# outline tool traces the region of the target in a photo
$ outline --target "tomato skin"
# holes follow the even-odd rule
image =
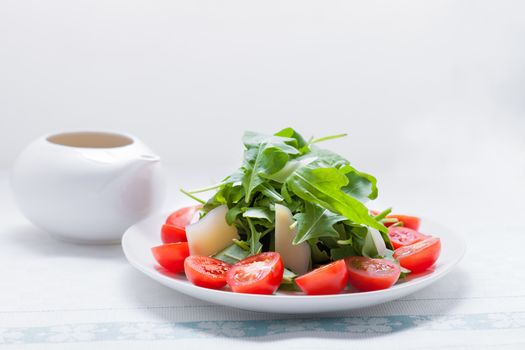
[[[166,220],[165,224],[161,227],[161,239],[163,243],[170,243],[183,242],[187,241],[186,233],[185,229],[187,225],[191,224],[194,218],[196,213],[203,206],[199,205],[195,205],[197,206],[184,207],[177,210],[170,214]]]
[[[170,214],[166,220],[166,224],[172,225],[184,228],[191,223],[194,217],[196,212],[203,206],[197,204],[196,206],[184,207],[177,210]]]
[[[406,246],[401,247],[395,250],[393,255],[394,259],[398,260],[401,266],[410,270],[415,273],[424,271],[433,265],[437,260],[440,254],[441,246],[440,239],[436,237],[429,237],[419,242]]]
[[[154,257],[161,266],[167,270],[173,273],[178,273],[184,271],[184,259],[189,256],[189,248],[187,242],[178,242],[157,246],[152,248],[152,252]]]
[[[395,227],[389,227],[388,232],[389,237],[394,249],[404,246],[413,244],[423,240],[429,236],[427,236],[415,230],[406,227],[400,226]]]
[[[304,293],[310,295],[316,295],[337,294],[341,293],[346,286],[348,281],[348,270],[345,261],[342,259],[320,267],[296,278],[295,282]]]
[[[161,239],[163,243],[169,243],[186,242],[187,240],[185,228],[184,228],[177,226],[168,224],[164,224],[161,229]]]
[[[231,268],[230,264],[214,258],[205,256],[189,256],[184,261],[184,269],[187,279],[195,285],[206,288],[219,289],[226,285],[226,273]]]
[[[399,278],[401,271],[399,265],[391,261],[383,259],[375,259],[359,256],[346,257],[345,260],[349,274],[349,280],[350,284],[360,291],[372,291],[385,289],[389,288],[396,283]]]
[[[233,292],[241,293],[262,294],[273,294],[278,288],[282,280],[284,270],[284,266],[280,254],[275,252],[264,252],[244,259],[238,262],[231,267],[227,273],[226,279],[228,284]]]
[[[420,224],[420,218],[412,216],[397,214],[391,214],[393,215],[389,215],[385,218],[395,218],[402,222],[404,227],[414,230],[418,231]],[[390,226],[394,224],[392,223],[386,223],[385,226],[389,227]]]

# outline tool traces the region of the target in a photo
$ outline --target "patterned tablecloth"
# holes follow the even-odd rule
[[[160,285],[144,276],[127,263],[119,246],[78,246],[57,241],[29,224],[16,210],[8,190],[7,174],[3,171],[0,175],[0,273],[2,280],[0,291],[0,345],[11,347],[26,347],[78,349],[104,346],[130,349],[165,345],[175,349],[203,346],[216,349],[280,347],[290,349],[337,349],[393,347],[400,345],[405,349],[481,348],[508,349],[525,349],[525,273],[523,267],[523,248],[525,244],[525,224],[521,214],[520,199],[525,192],[519,177],[514,180],[515,185],[492,192],[481,180],[442,175],[434,178],[412,178],[382,175],[383,204],[395,204],[403,211],[417,213],[440,220],[463,233],[467,241],[467,255],[457,269],[435,284],[408,297],[385,304],[350,312],[294,316],[249,312],[206,303],[178,293]],[[191,177],[173,176],[170,207],[175,207],[185,201],[175,193],[176,186]],[[504,206],[499,196],[506,199]]]

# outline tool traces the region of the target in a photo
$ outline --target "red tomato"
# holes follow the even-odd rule
[[[280,254],[275,252],[265,252],[244,259],[233,265],[227,273],[227,283],[234,292],[242,293],[263,294],[273,294],[279,286],[282,280],[284,270],[284,266]]]
[[[396,283],[400,275],[400,266],[393,262],[383,259],[374,259],[358,256],[353,256],[345,258],[349,274],[349,280],[351,284],[360,291],[372,291],[390,288],[394,284]]]
[[[399,227],[389,227],[388,232],[392,245],[396,249],[403,246],[410,245],[417,242],[424,240],[427,236],[415,230],[405,227],[397,226]]]
[[[310,295],[339,294],[345,287],[348,281],[348,270],[344,261],[342,259],[320,267],[295,279],[296,283],[303,292]]]
[[[185,207],[180,209],[176,211],[169,215],[166,221],[165,225],[162,226],[161,233],[161,238],[164,243],[174,243],[183,241],[187,241],[185,227],[193,222],[196,212],[203,206],[199,205],[195,205],[197,206]]]
[[[190,224],[194,218],[195,214],[203,205],[194,205],[196,206],[184,207],[179,209],[174,212],[167,217],[166,224],[184,227]]]
[[[230,269],[231,265],[215,258],[204,256],[188,256],[184,262],[184,270],[187,278],[194,284],[205,288],[220,289],[226,285],[226,272]]]
[[[389,215],[385,218],[395,218],[402,222],[404,227],[412,229],[417,231],[419,229],[420,223],[420,218],[412,216],[397,214],[391,214],[393,215]],[[385,226],[389,226],[393,224],[394,223],[385,223]]]
[[[440,239],[436,237],[430,237],[408,246],[401,247],[395,250],[393,257],[399,261],[400,265],[414,272],[422,272],[430,267],[435,263],[439,256],[441,247]]]
[[[167,270],[171,272],[176,273],[180,272],[184,270],[184,259],[189,256],[189,248],[187,242],[180,242],[176,243],[172,243],[166,244],[152,248],[152,252],[155,258],[159,264]]]
[[[163,243],[169,243],[186,242],[187,240],[185,228],[168,224],[164,224],[161,229],[161,238]]]

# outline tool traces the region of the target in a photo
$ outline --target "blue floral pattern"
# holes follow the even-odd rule
[[[425,331],[460,330],[525,329],[525,312],[496,313],[461,315],[402,315],[371,317],[302,318],[296,319],[264,320],[185,322],[174,323],[166,322],[130,322],[70,324],[46,327],[0,328],[0,344],[57,343],[72,343],[120,340],[163,340],[187,338],[211,338],[215,337],[242,338],[261,337],[288,334],[335,333],[342,335],[371,334],[386,334],[416,327]]]

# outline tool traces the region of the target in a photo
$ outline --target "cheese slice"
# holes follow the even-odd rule
[[[227,205],[222,205],[210,211],[200,220],[186,227],[186,232],[190,253],[190,255],[208,256],[213,255],[231,245],[233,239],[238,239],[239,237],[236,227],[228,225],[225,218],[228,210]]]
[[[310,258],[311,254],[310,247],[307,242],[303,242],[298,245],[293,245],[293,240],[297,233],[296,229],[290,227],[294,222],[291,211],[286,207],[276,203],[275,208],[275,251],[280,254],[286,268],[287,268],[299,275],[305,274],[308,270],[310,262]]]

